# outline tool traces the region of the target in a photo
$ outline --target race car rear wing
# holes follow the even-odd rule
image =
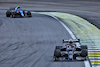
[[[73,43],[78,42],[80,42],[80,39],[75,39],[71,40]],[[63,43],[69,43],[70,40],[64,40],[63,38]]]

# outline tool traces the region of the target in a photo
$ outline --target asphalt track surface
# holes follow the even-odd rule
[[[62,39],[67,39],[71,38],[67,31],[64,28],[60,23],[52,18],[48,17],[49,16],[35,14],[32,18],[14,18],[16,19],[10,18],[6,18],[5,16],[5,12],[0,11],[0,49],[0,67],[38,67],[67,67],[65,66],[72,67],[84,67],[84,63],[83,61],[67,62],[53,62],[53,57],[52,59],[54,49],[56,45],[62,45]],[[37,0],[39,1],[31,0],[30,1],[24,0],[0,0],[0,9],[9,9],[9,7],[20,5],[23,9],[31,10],[50,11],[58,11],[65,12],[77,15],[89,20],[90,22],[94,24],[99,28],[100,28],[100,22],[99,24],[100,16],[100,2],[89,2],[83,1],[65,0],[44,0],[43,1]],[[50,1],[52,2],[49,2]],[[53,2],[54,1],[56,2]]]
[[[48,16],[44,15],[36,14],[32,14],[35,15],[31,18],[8,18],[5,16],[5,12],[2,12],[1,16],[0,14],[0,19],[2,23],[0,27],[0,67],[67,67],[65,66],[72,67],[85,67],[83,61],[77,61],[69,62],[71,61],[55,62],[53,60],[53,52],[56,45],[62,45],[62,39],[68,39],[72,37],[69,34],[61,24],[56,20]]]

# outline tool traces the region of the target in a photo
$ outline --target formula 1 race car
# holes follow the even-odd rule
[[[61,58],[67,60],[75,60],[73,59],[78,60],[87,60],[88,58],[88,50],[87,46],[82,46],[80,43],[80,39],[76,39],[74,40],[63,40],[63,42],[64,46],[56,46],[54,52],[54,57],[53,55],[54,61],[60,60],[59,59]]]
[[[11,9],[7,10],[6,15],[6,17],[18,18],[23,17],[32,17],[32,15],[30,11],[26,11],[26,12],[22,10],[19,11],[15,11],[15,8],[9,8]],[[24,15],[24,16],[21,15],[21,11]]]

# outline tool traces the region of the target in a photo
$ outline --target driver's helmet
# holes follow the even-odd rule
[[[19,8],[20,8],[20,6],[16,6]]]
[[[73,41],[69,41],[69,43],[73,43]]]
[[[68,39],[71,40],[73,39]]]
[[[69,42],[70,44],[73,43],[72,39],[69,39]]]

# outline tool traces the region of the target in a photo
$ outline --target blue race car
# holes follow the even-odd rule
[[[6,12],[6,17],[18,18],[23,17],[32,17],[32,15],[30,11],[25,11],[27,12],[24,11],[20,8],[9,8],[11,9]]]

